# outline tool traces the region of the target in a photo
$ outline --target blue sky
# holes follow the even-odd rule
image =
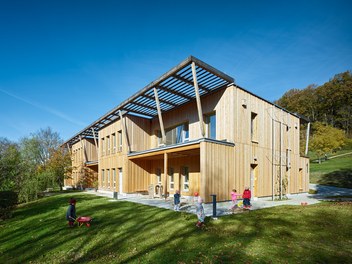
[[[157,78],[190,55],[194,56],[235,78],[237,84],[270,101],[280,98],[290,88],[304,88],[311,84],[321,85],[338,73],[352,69],[352,2],[339,0],[325,1],[219,1],[140,1],[46,0],[0,0],[0,136],[15,141],[32,133],[49,126],[65,140],[69,138]]]

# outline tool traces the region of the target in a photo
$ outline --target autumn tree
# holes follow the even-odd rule
[[[310,147],[311,151],[315,152],[318,157],[320,163],[321,159],[325,154],[329,154],[343,146],[346,140],[344,131],[341,130],[320,122],[315,122],[312,127],[313,133],[312,137],[310,141]]]

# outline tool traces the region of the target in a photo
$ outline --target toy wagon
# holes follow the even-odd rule
[[[90,227],[92,219],[91,217],[83,216],[82,217],[78,217],[76,220],[76,223],[77,221],[79,227],[80,227],[85,224],[88,227]]]

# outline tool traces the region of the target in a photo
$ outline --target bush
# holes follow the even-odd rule
[[[10,191],[1,191],[0,194],[0,219],[6,219],[11,217],[13,209],[14,209],[18,202],[18,196],[16,192]]]

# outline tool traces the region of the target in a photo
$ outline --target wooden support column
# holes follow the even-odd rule
[[[154,86],[154,90],[155,100],[157,108],[159,121],[161,131],[162,139],[162,143],[165,144],[166,144],[166,136],[162,118],[160,104],[158,95],[157,90]]]
[[[307,126],[306,137],[306,141],[305,152],[305,156],[309,155],[308,154],[309,137],[310,131],[310,121]]]
[[[199,93],[199,89],[197,79],[195,64],[196,63],[192,62],[192,72],[194,84],[196,99],[198,113],[200,128],[201,133],[202,137],[205,137],[205,132],[203,119],[203,115],[202,110],[200,97]]]
[[[119,114],[121,122],[123,134],[126,136],[124,136],[126,144],[128,149],[128,153],[132,152],[131,151],[131,150],[127,136],[127,131],[125,122],[122,116],[122,113],[120,109]]]
[[[98,146],[95,132],[93,128],[91,128],[93,134],[94,142],[96,147],[97,161],[99,158],[99,147]]]
[[[168,155],[165,151],[164,156],[164,177],[165,175],[164,182],[164,197],[166,200],[167,196],[167,188],[168,190],[167,186],[168,180],[167,182],[168,174],[168,169],[167,171],[168,165]]]

